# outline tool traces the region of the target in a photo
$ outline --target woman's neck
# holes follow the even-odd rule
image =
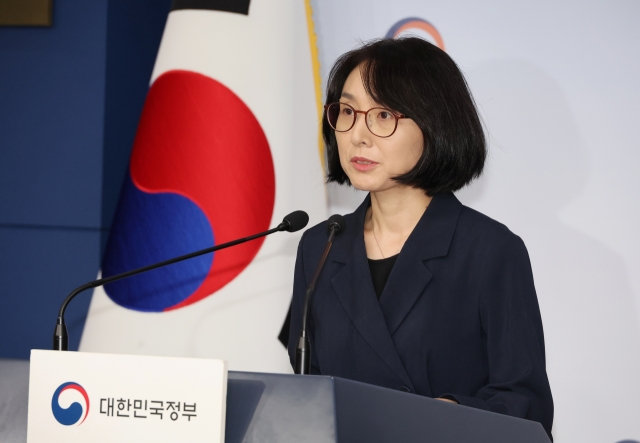
[[[368,257],[373,259],[389,257],[398,253],[424,213],[432,198],[426,195],[423,190],[409,187],[399,186],[380,192],[371,192],[371,206],[368,210],[365,220],[365,243]]]

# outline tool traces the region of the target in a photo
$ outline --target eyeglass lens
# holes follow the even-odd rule
[[[382,137],[390,136],[394,131],[396,127],[396,116],[390,110],[382,108],[372,108],[367,112],[366,119],[366,124],[368,128],[374,135]],[[332,128],[339,132],[345,132],[349,130],[354,126],[357,116],[356,110],[349,105],[338,103],[333,103],[327,109],[327,118]]]

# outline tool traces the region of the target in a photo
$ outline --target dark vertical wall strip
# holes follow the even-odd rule
[[[31,348],[50,349],[55,318],[62,299],[75,287],[96,277],[101,257],[101,237],[107,232],[127,164],[131,146],[169,6],[170,0],[127,2],[123,0],[54,1],[54,24],[52,28],[0,27],[0,338],[0,357],[27,359]],[[69,348],[78,349],[91,294],[83,294],[70,305],[66,317],[71,339]]]
[[[60,302],[73,287],[95,277],[99,263],[104,99],[107,0],[68,0],[54,2],[54,22],[52,28],[0,28],[0,338],[0,357],[28,358],[30,348],[51,349],[52,332]],[[70,348],[77,349],[89,301],[87,297],[70,307],[67,318],[71,337]]]
[[[148,88],[159,45],[170,8],[171,0],[109,0],[108,13],[107,56],[103,170],[102,201],[102,222],[103,232],[101,244],[105,244],[123,183],[138,123]]]

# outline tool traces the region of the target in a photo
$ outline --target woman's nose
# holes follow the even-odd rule
[[[356,117],[356,121],[351,131],[351,138],[352,144],[357,145],[362,145],[371,146],[371,137],[372,135],[368,128],[366,124],[366,116],[359,113]]]

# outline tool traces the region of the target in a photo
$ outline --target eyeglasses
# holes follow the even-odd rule
[[[367,111],[363,111],[357,110],[348,104],[336,102],[324,106],[328,122],[333,129],[338,132],[347,132],[356,124],[357,114],[364,114],[366,126],[372,134],[382,138],[390,137],[396,131],[399,119],[407,118],[405,115],[397,114],[386,108],[372,108]]]

